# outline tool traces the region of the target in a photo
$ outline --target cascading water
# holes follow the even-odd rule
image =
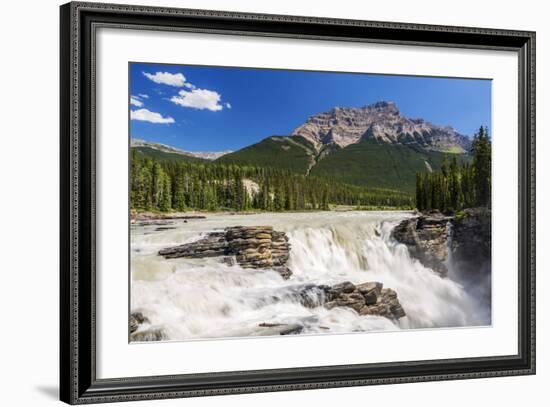
[[[259,324],[301,325],[303,334],[329,333],[487,325],[490,313],[457,282],[450,278],[443,278],[410,257],[407,248],[391,239],[391,231],[398,222],[413,215],[403,212],[319,212],[246,215],[214,215],[205,220],[176,221],[170,230],[155,230],[156,226],[132,226],[131,261],[131,309],[147,316],[153,326],[162,327],[169,340],[177,340],[274,334],[273,330],[267,329]],[[271,225],[277,230],[287,232],[291,246],[289,265],[294,275],[286,281],[275,271],[244,269],[237,265],[229,266],[215,258],[167,260],[156,254],[159,249],[200,239],[208,232],[236,225]],[[314,284],[331,285],[349,280],[355,284],[371,281],[378,281],[395,290],[407,316],[396,321],[376,316],[361,316],[348,307],[336,307],[330,310],[323,307],[306,308],[292,293],[293,287]]]

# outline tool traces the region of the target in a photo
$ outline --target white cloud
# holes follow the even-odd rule
[[[232,107],[232,105],[228,102],[225,103],[226,108],[231,109]]]
[[[212,111],[218,111],[223,109],[223,106],[219,103],[221,99],[221,95],[214,91],[203,89],[194,89],[190,91],[182,90],[179,92],[179,96],[173,96],[170,100],[174,103],[183,106],[201,110],[206,109]]]
[[[186,79],[184,75],[180,73],[173,74],[166,72],[157,72],[154,74],[143,72],[146,77],[152,81],[158,84],[163,84],[171,86],[179,87],[183,87],[186,83]]]
[[[143,106],[143,102],[139,100],[140,98],[132,95],[130,98],[130,104],[137,107],[141,107]]]
[[[184,87],[188,88],[189,89],[196,89],[196,86],[188,82],[187,81],[184,85]]]
[[[149,97],[149,95],[141,93],[137,95],[141,98],[148,99]]]
[[[131,120],[144,121],[154,123],[166,124],[173,123],[176,121],[171,117],[163,117],[160,113],[152,112],[147,109],[140,109],[131,111]]]

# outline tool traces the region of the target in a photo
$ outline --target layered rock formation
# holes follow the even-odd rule
[[[286,294],[295,297],[304,307],[313,308],[319,306],[323,306],[328,309],[332,309],[336,307],[346,307],[354,310],[360,315],[369,315],[380,316],[395,320],[404,317],[406,314],[397,297],[397,293],[393,290],[388,288],[383,288],[382,282],[367,282],[356,285],[347,281],[332,286],[324,285],[308,285],[295,288],[292,293]]]
[[[223,256],[223,260],[230,265],[237,263],[243,268],[264,269],[272,269],[278,272],[283,278],[288,279],[292,273],[286,265],[289,258],[290,245],[288,242],[288,238],[284,232],[274,231],[272,226],[238,226],[225,228],[222,232],[211,232],[204,238],[198,241],[160,250],[159,254],[168,259],[182,257],[193,258],[216,257]]]
[[[448,245],[449,223],[452,218],[435,211],[428,214],[417,217],[404,220],[392,230],[392,237],[399,242],[407,245],[409,252],[412,256],[420,261],[423,265],[432,269],[443,277],[447,275],[448,271],[445,263],[448,256]]]
[[[411,119],[402,115],[394,102],[381,101],[361,108],[348,108],[336,107],[327,112],[317,114],[308,118],[306,122],[293,131],[292,136],[302,136],[311,142],[319,150],[323,145],[335,144],[341,147],[356,143],[362,140],[371,139],[387,143],[399,143],[419,146],[429,150],[462,152],[469,151],[471,142],[468,137],[460,134],[451,127],[434,125],[421,119]]]
[[[453,267],[463,278],[468,273],[468,281],[473,277],[480,281],[490,276],[491,264],[491,211],[486,208],[468,208],[452,216],[445,216],[435,211],[402,221],[392,232],[392,237],[399,242],[407,245],[410,254],[425,266],[431,268],[445,278],[448,272],[447,265],[450,253]]]

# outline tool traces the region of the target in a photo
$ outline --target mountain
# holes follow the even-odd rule
[[[226,154],[215,161],[228,164],[244,164],[262,167],[274,167],[287,169],[297,172],[306,174],[309,170],[316,162],[317,151],[314,145],[303,137],[287,136],[270,136],[257,143],[232,153]]]
[[[394,103],[381,101],[361,108],[343,108],[337,107],[327,112],[317,114],[308,118],[305,123],[295,129],[290,136],[270,136],[257,143],[221,157],[215,162],[282,168],[309,175],[336,179],[346,183],[413,192],[415,188],[415,172],[438,170],[446,153],[456,153],[461,161],[468,161],[469,157],[466,152],[470,151],[471,142],[468,137],[460,134],[452,128],[435,125],[421,119],[411,119],[402,115]]]
[[[471,142],[468,137],[460,134],[450,126],[444,127],[432,124],[421,119],[408,118],[402,115],[394,102],[381,101],[371,105],[359,108],[346,108],[336,107],[329,111],[311,116],[307,121],[292,132],[292,136],[300,136],[308,140],[318,149],[329,144],[334,144],[343,147],[365,140],[372,139],[385,143],[418,146],[428,150],[445,152],[462,153],[469,151]]]
[[[330,177],[347,184],[364,185],[380,188],[395,189],[411,193],[415,191],[416,172],[430,172],[441,167],[445,153],[437,151],[423,149],[416,146],[409,146],[401,144],[393,144],[380,142],[372,139],[367,139],[340,149],[326,156],[312,167],[310,175],[320,177]],[[462,161],[468,159],[464,155],[460,155]]]
[[[136,150],[143,154],[159,159],[178,160],[189,160],[193,161],[198,160],[214,160],[226,154],[231,153],[231,151],[211,152],[189,152],[164,144],[151,142],[139,139],[131,138],[131,148]]]

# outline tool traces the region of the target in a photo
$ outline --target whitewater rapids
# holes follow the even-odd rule
[[[167,229],[152,225],[131,227],[131,312],[141,311],[149,319],[151,326],[163,329],[168,340],[181,340],[262,335],[274,333],[258,324],[297,324],[303,326],[302,334],[317,334],[490,325],[490,309],[467,292],[463,286],[451,278],[443,278],[410,257],[407,247],[391,240],[391,231],[400,221],[413,215],[408,212],[316,212],[243,215],[210,215],[207,219],[177,220]],[[276,230],[286,232],[291,246],[288,265],[294,275],[286,281],[276,271],[247,269],[222,263],[219,258],[193,259],[165,259],[157,254],[159,249],[198,240],[210,232],[237,225],[249,226],[270,225]],[[347,307],[336,307],[330,310],[323,307],[307,308],[291,297],[276,296],[291,287],[308,283],[331,285],[346,281],[357,284],[369,281],[378,281],[395,290],[407,316],[396,321],[376,316],[361,316]]]

